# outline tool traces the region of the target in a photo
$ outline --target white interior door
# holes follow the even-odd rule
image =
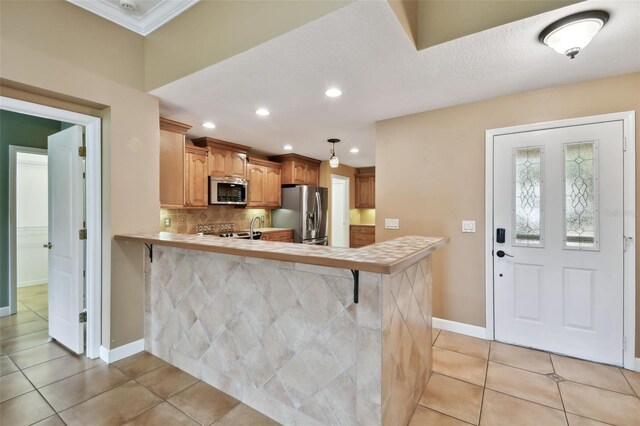
[[[341,247],[349,247],[349,231],[348,233],[349,220],[348,207],[349,199],[348,189],[349,179],[341,176],[331,176],[332,194],[332,200],[331,228],[332,246]]]
[[[607,363],[623,365],[623,250],[623,121],[610,122],[494,136],[494,226],[506,230],[505,243],[499,243],[494,229],[494,299],[496,340]]]
[[[83,269],[84,261],[84,241],[79,239],[79,232],[83,228],[84,206],[83,158],[79,156],[78,148],[82,145],[82,126],[74,126],[48,137],[49,166],[48,171],[49,195],[49,240],[50,244],[49,259],[49,335],[76,353],[84,353],[84,333],[83,324],[79,322],[79,314],[84,308]]]

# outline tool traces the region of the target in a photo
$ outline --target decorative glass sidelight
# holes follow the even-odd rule
[[[543,147],[532,147],[516,148],[513,153],[514,161],[514,221],[513,244],[520,246],[542,247],[544,239],[543,234],[543,208],[542,204],[543,196]]]
[[[598,209],[597,204],[597,180],[597,145],[595,141],[564,144],[564,169],[565,215],[564,219],[565,231],[565,248],[594,250],[598,249],[597,228]]]

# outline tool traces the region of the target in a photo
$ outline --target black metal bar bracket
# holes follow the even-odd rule
[[[359,300],[359,272],[358,270],[354,270],[352,269],[351,271],[353,275],[354,281],[354,303],[357,304]]]
[[[153,263],[153,244],[150,244],[144,243],[146,247],[147,247],[149,251],[149,255],[150,263]]]

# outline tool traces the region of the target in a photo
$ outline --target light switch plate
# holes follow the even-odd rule
[[[165,218],[164,221],[164,226],[166,227],[170,227],[171,225],[171,219],[169,218]]]
[[[399,219],[391,218],[385,218],[385,229],[399,229]]]
[[[476,225],[475,221],[471,220],[463,220],[462,223],[462,232],[465,233],[475,233],[476,231]]]

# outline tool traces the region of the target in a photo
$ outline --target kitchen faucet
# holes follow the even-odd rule
[[[260,221],[262,219],[258,216],[257,216],[253,218],[250,223],[250,228],[249,239],[252,240],[254,239],[254,225],[256,220]]]

